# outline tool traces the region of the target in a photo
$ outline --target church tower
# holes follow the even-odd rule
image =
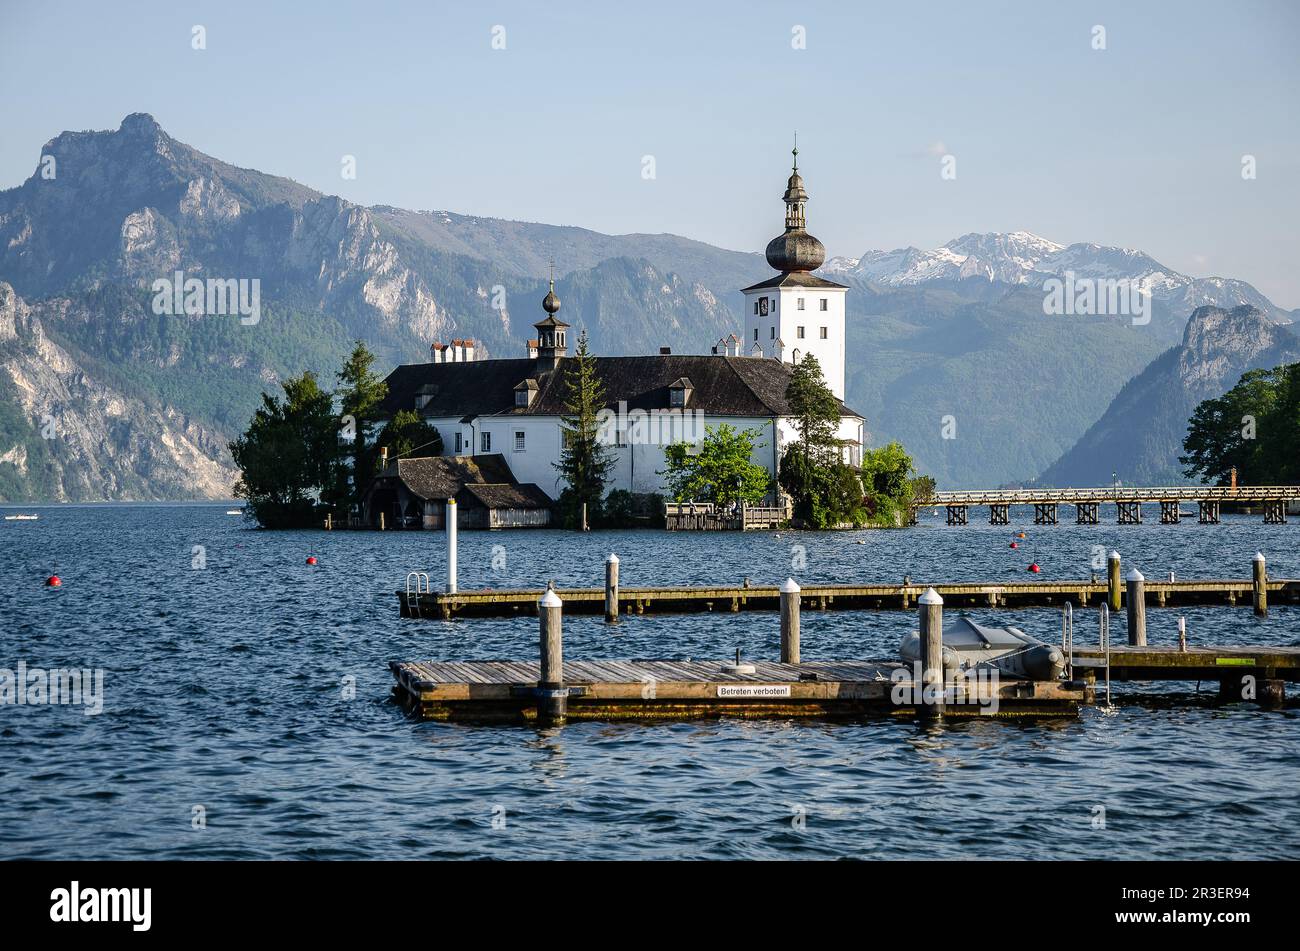
[[[824,264],[826,253],[822,243],[806,231],[805,207],[808,197],[797,165],[798,147],[793,148],[793,167],[783,198],[786,205],[785,232],[770,241],[766,249],[766,260],[779,274],[767,280],[743,289],[745,300],[745,330],[740,355],[779,359],[792,364],[809,352],[816,356],[828,387],[839,400],[845,397],[845,296],[848,288],[810,273]]]
[[[570,325],[558,319],[556,315],[560,309],[561,303],[554,290],[554,281],[552,276],[549,290],[542,303],[542,307],[547,312],[547,317],[534,324],[537,334],[537,359],[539,372],[554,369],[567,352],[566,331]]]

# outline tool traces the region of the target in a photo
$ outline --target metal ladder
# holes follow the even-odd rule
[[[1065,660],[1065,673],[1067,681],[1073,681],[1073,620],[1072,603],[1066,602],[1063,609],[1062,620],[1062,648]]]
[[[431,593],[429,576],[426,572],[410,571],[406,579],[406,603],[409,617],[420,618],[420,595]]]
[[[1099,610],[1099,623],[1100,647],[1105,657],[1105,682],[1106,704],[1108,708],[1112,706],[1111,699],[1110,679],[1111,667],[1111,644],[1109,622],[1110,613],[1107,604],[1103,602]]]

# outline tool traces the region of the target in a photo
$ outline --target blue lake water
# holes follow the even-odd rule
[[[1193,685],[1117,685],[1117,710],[1028,723],[980,719],[927,728],[910,722],[705,721],[659,724],[576,723],[549,730],[422,723],[407,719],[390,698],[390,659],[535,658],[536,620],[399,620],[395,592],[411,569],[445,573],[442,533],[261,532],[211,505],[38,507],[38,522],[0,522],[0,666],[104,668],[104,712],[94,717],[73,706],[0,706],[0,857],[79,858],[555,857],[640,858],[950,857],[1191,858],[1291,857],[1300,842],[1300,727],[1296,707],[1265,713],[1249,705],[1215,707]],[[1257,549],[1267,554],[1273,577],[1300,575],[1300,522],[1266,527],[1258,517],[1228,517],[1222,526],[1023,526],[1029,537],[1016,552],[1007,546],[1017,526],[948,528],[931,519],[907,532],[718,534],[515,532],[461,532],[461,587],[600,584],[606,554],[619,553],[625,585],[722,581],[929,581],[1019,579],[1036,559],[1047,577],[1086,577],[1096,548],[1116,548],[1150,577],[1245,577]],[[590,617],[565,619],[565,657],[675,657],[776,656],[777,615],[759,613],[630,617],[613,629]],[[910,613],[808,612],[803,619],[803,658],[891,656],[914,621]],[[1185,609],[1191,643],[1288,644],[1300,640],[1300,609],[1278,605],[1264,621],[1244,609]],[[972,614],[1007,619],[1050,640],[1059,637],[1059,612],[1044,609]],[[1177,612],[1151,608],[1149,640],[1174,644]],[[1076,642],[1096,642],[1096,614],[1077,615]],[[42,586],[51,571],[65,581],[59,590]]]

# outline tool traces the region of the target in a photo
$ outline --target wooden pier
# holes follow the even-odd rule
[[[689,717],[854,717],[866,715],[916,716],[918,704],[895,702],[914,691],[911,679],[895,680],[898,671],[909,673],[902,664],[880,661],[833,661],[792,664],[751,660],[752,673],[733,673],[725,663],[682,660],[568,660],[562,666],[568,692],[566,719],[677,719]],[[527,722],[537,720],[540,663],[519,661],[393,662],[390,666],[396,680],[395,694],[405,707],[424,718]],[[1091,700],[1091,688],[1085,683],[1006,681],[982,685],[944,707],[947,716],[1058,716],[1076,714],[1080,704]]]
[[[619,587],[616,598],[619,614],[733,612],[749,610],[776,611],[781,599],[778,585],[732,585]],[[950,608],[1011,608],[1057,606],[1071,603],[1078,607],[1098,606],[1107,596],[1110,587],[1105,579],[1008,582],[941,583],[933,585]],[[397,590],[402,617],[437,619],[460,617],[502,617],[535,615],[542,588],[462,591]],[[911,610],[929,584],[804,584],[802,592],[803,607],[818,610],[866,609],[871,610]],[[1146,602],[1158,608],[1203,605],[1249,606],[1253,603],[1254,583],[1250,577],[1241,579],[1149,580],[1145,583]],[[603,588],[559,589],[567,614],[604,614],[607,594]],[[1269,602],[1300,604],[1300,579],[1269,579],[1264,583]]]
[[[792,518],[792,509],[788,506],[755,506],[743,504],[733,508],[715,506],[711,503],[670,502],[665,504],[665,528],[670,531],[693,530],[713,530],[736,531],[769,530],[784,527]]]

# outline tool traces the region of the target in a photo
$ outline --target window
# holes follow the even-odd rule
[[[820,311],[824,312],[828,311],[828,298],[821,298],[819,307]]]
[[[802,326],[798,326],[796,335],[798,339],[805,339],[805,328]]]
[[[759,315],[759,303],[757,298],[754,303],[754,307],[753,312],[755,315]]]
[[[801,311],[805,310],[805,300],[802,298],[797,298],[797,310]]]
[[[454,442],[454,452],[459,455],[462,451],[462,433],[456,430]]]
[[[770,339],[775,339],[775,328],[773,325],[770,329]]]
[[[615,443],[616,447],[623,447],[627,446],[627,435],[625,429],[617,429],[615,433]]]
[[[481,433],[481,453],[491,453],[491,434],[485,431]]]
[[[527,390],[516,390],[515,395],[515,405],[518,407],[526,407],[528,404],[528,394]]]
[[[759,332],[758,328],[754,328],[754,341],[757,342],[759,338]]]
[[[515,431],[514,436],[514,451],[525,451],[525,440],[526,436],[524,431]]]
[[[828,328],[823,325],[820,329],[820,339],[828,339]]]

